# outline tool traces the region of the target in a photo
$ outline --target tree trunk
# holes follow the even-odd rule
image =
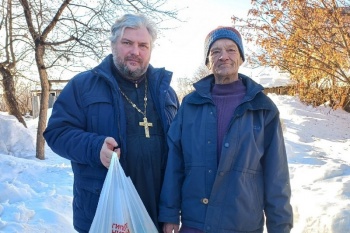
[[[21,123],[27,128],[26,124],[19,109],[18,104],[15,93],[15,88],[13,76],[12,76],[10,71],[3,66],[0,66],[0,74],[1,74],[3,78],[2,83],[3,81],[4,90],[5,94],[4,97],[9,114],[15,116],[18,120]]]
[[[41,81],[41,87],[42,93],[41,91],[40,105],[38,125],[37,132],[36,154],[36,158],[43,160],[45,159],[45,140],[43,136],[43,133],[46,127],[47,121],[47,114],[49,98],[49,91],[50,87],[48,77],[47,71],[45,67],[44,60],[45,49],[44,45],[39,44],[36,48],[35,54],[37,67],[39,72],[39,76]]]

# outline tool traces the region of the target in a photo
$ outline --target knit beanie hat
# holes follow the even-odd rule
[[[204,50],[205,54],[204,55],[205,61],[205,65],[207,65],[208,61],[208,57],[209,51],[214,42],[220,39],[230,39],[235,42],[238,48],[243,61],[245,60],[244,56],[244,52],[241,35],[240,34],[235,28],[231,27],[224,27],[220,26],[210,32],[205,39]]]

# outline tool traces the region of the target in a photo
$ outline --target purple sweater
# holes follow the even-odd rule
[[[228,129],[230,121],[233,115],[236,108],[242,101],[246,93],[246,88],[240,79],[234,82],[227,84],[214,84],[212,91],[212,97],[217,109],[217,139],[218,163],[219,163],[221,152],[222,145],[224,136]]]

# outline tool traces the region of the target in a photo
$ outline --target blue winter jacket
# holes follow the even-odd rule
[[[55,102],[44,136],[48,144],[54,152],[63,157],[71,160],[72,169],[74,173],[74,195],[73,206],[74,228],[84,231],[88,231],[95,213],[99,197],[107,171],[100,161],[100,151],[105,138],[108,136],[115,138],[120,146],[122,153],[120,160],[122,167],[126,159],[122,154],[127,154],[125,141],[126,133],[126,119],[122,97],[119,91],[117,82],[111,71],[113,63],[111,55],[108,55],[98,66],[91,70],[79,74],[72,79],[66,86]],[[156,110],[159,114],[165,134],[168,130],[170,124],[175,115],[179,105],[178,100],[174,91],[170,86],[172,73],[162,68],[154,68],[150,65],[147,71],[147,75],[149,82],[149,87]]]
[[[169,156],[161,197],[159,222],[178,223],[181,215],[181,222],[188,227],[200,229],[205,232],[236,233],[248,232],[253,233],[262,233],[266,219],[267,228],[269,233],[285,233],[290,232],[292,225],[292,208],[290,204],[291,191],[286,153],[278,110],[274,103],[263,93],[263,87],[246,76],[239,74],[248,91],[242,102],[235,111],[223,140],[221,158],[218,165],[217,160],[217,115],[216,108],[211,96],[211,88],[214,83],[214,76],[210,75],[194,84],[195,91],[184,98],[180,108],[168,132]]]

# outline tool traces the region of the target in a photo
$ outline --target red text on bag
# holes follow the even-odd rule
[[[130,231],[128,227],[128,224],[127,223],[123,224],[119,224],[113,223],[112,226],[112,233],[130,233]]]

